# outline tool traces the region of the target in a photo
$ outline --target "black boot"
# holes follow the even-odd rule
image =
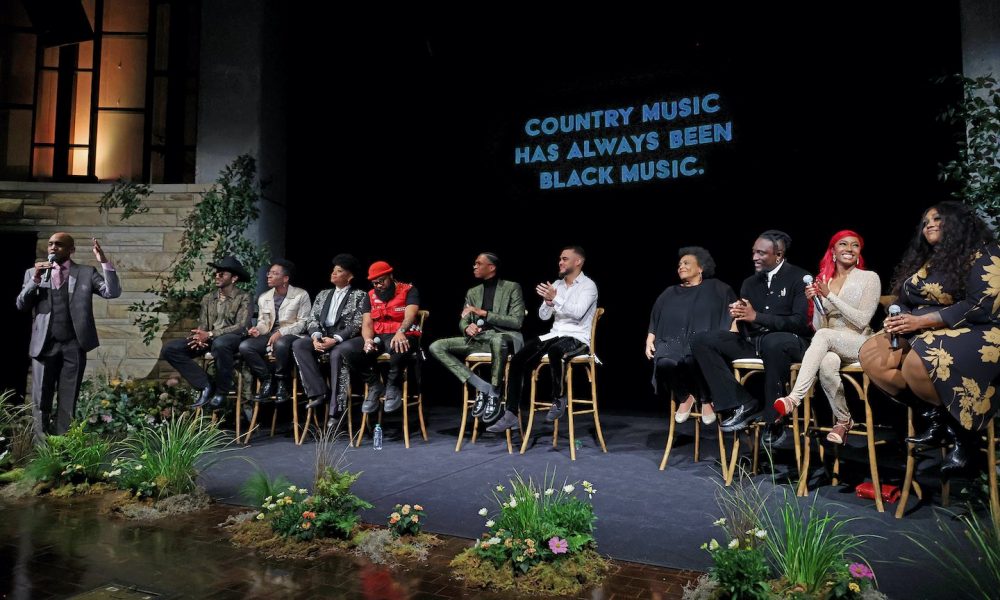
[[[972,457],[975,450],[975,444],[964,435],[958,435],[953,446],[946,455],[941,464],[941,475],[943,479],[948,479],[966,472]]]
[[[258,394],[254,396],[254,402],[268,402],[275,393],[275,386],[273,378],[269,378],[263,381]]]
[[[277,382],[276,399],[276,403],[280,403],[287,402],[290,398],[290,385],[289,381],[281,377]]]
[[[956,441],[956,437],[955,432],[950,425],[951,420],[947,409],[943,406],[935,406],[922,414],[930,423],[929,427],[922,432],[911,437],[907,437],[905,442],[909,443],[931,447],[943,447]]]

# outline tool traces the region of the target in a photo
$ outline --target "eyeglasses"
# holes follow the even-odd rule
[[[380,287],[384,285],[388,282],[388,276],[384,276],[376,279],[371,280],[371,284],[376,287]]]

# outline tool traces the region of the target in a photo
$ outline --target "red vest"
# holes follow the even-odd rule
[[[394,335],[399,329],[399,325],[404,321],[405,313],[407,292],[412,288],[411,284],[396,281],[395,294],[388,302],[383,302],[376,294],[374,289],[368,292],[371,305],[371,315],[375,335]],[[406,332],[407,336],[420,336],[420,331],[417,329]]]

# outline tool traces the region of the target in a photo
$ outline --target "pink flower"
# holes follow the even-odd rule
[[[105,414],[100,416],[102,417],[101,418],[104,423],[108,423],[112,422],[113,419],[111,415]]]
[[[860,563],[852,563],[849,567],[850,574],[855,578],[862,579],[860,578],[874,579],[874,573],[866,564]]]
[[[179,383],[179,379],[175,377],[171,377],[173,378],[169,378],[166,382],[166,386],[169,387],[173,387],[178,385]]]
[[[555,554],[560,554],[568,552],[568,542],[555,536],[548,541],[549,549]]]

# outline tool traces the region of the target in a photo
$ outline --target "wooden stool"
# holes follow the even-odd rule
[[[464,395],[462,417],[457,443],[454,452],[459,452],[463,443],[469,410],[475,403],[475,398],[470,396],[470,386],[466,384],[462,386]],[[465,359],[465,364],[474,374],[479,367],[485,365],[492,366],[492,355],[488,352],[470,353]],[[472,430],[471,443],[475,443],[477,436],[480,419],[475,416]],[[509,428],[506,432],[506,438],[508,453],[512,454],[513,450],[511,430]],[[510,356],[505,366],[505,373],[504,380],[506,385]],[[519,412],[518,416],[519,430],[522,424]]]
[[[671,390],[670,401],[669,428],[665,450],[658,470],[664,470],[668,463],[668,459],[672,448],[676,424],[675,417],[678,403],[673,392]],[[694,420],[694,462],[699,462],[700,436],[701,422],[700,418],[702,414],[701,411],[692,410],[689,418]],[[721,430],[721,419],[717,417],[715,422],[717,429],[720,453],[720,459],[722,466],[724,472],[728,472],[727,467],[726,455],[724,450],[723,439],[723,434]]]
[[[597,437],[603,452],[607,451],[600,424],[597,400],[596,367],[600,362],[596,355],[596,330],[598,322],[605,312],[605,308],[597,308],[591,326],[591,346],[589,354],[572,357],[566,363],[566,385],[569,440],[571,460],[575,460],[576,456],[574,417],[587,414],[593,414]],[[521,455],[526,451],[529,440],[535,412],[548,411],[553,403],[537,401],[536,396],[538,374],[543,367],[550,362],[546,354],[532,372],[529,414],[527,429],[522,436]],[[578,398],[574,395],[573,382],[573,366],[581,366],[586,373],[590,384],[591,398]],[[553,448],[557,447],[559,419],[553,422]],[[585,406],[582,410],[575,409],[576,405]]]

